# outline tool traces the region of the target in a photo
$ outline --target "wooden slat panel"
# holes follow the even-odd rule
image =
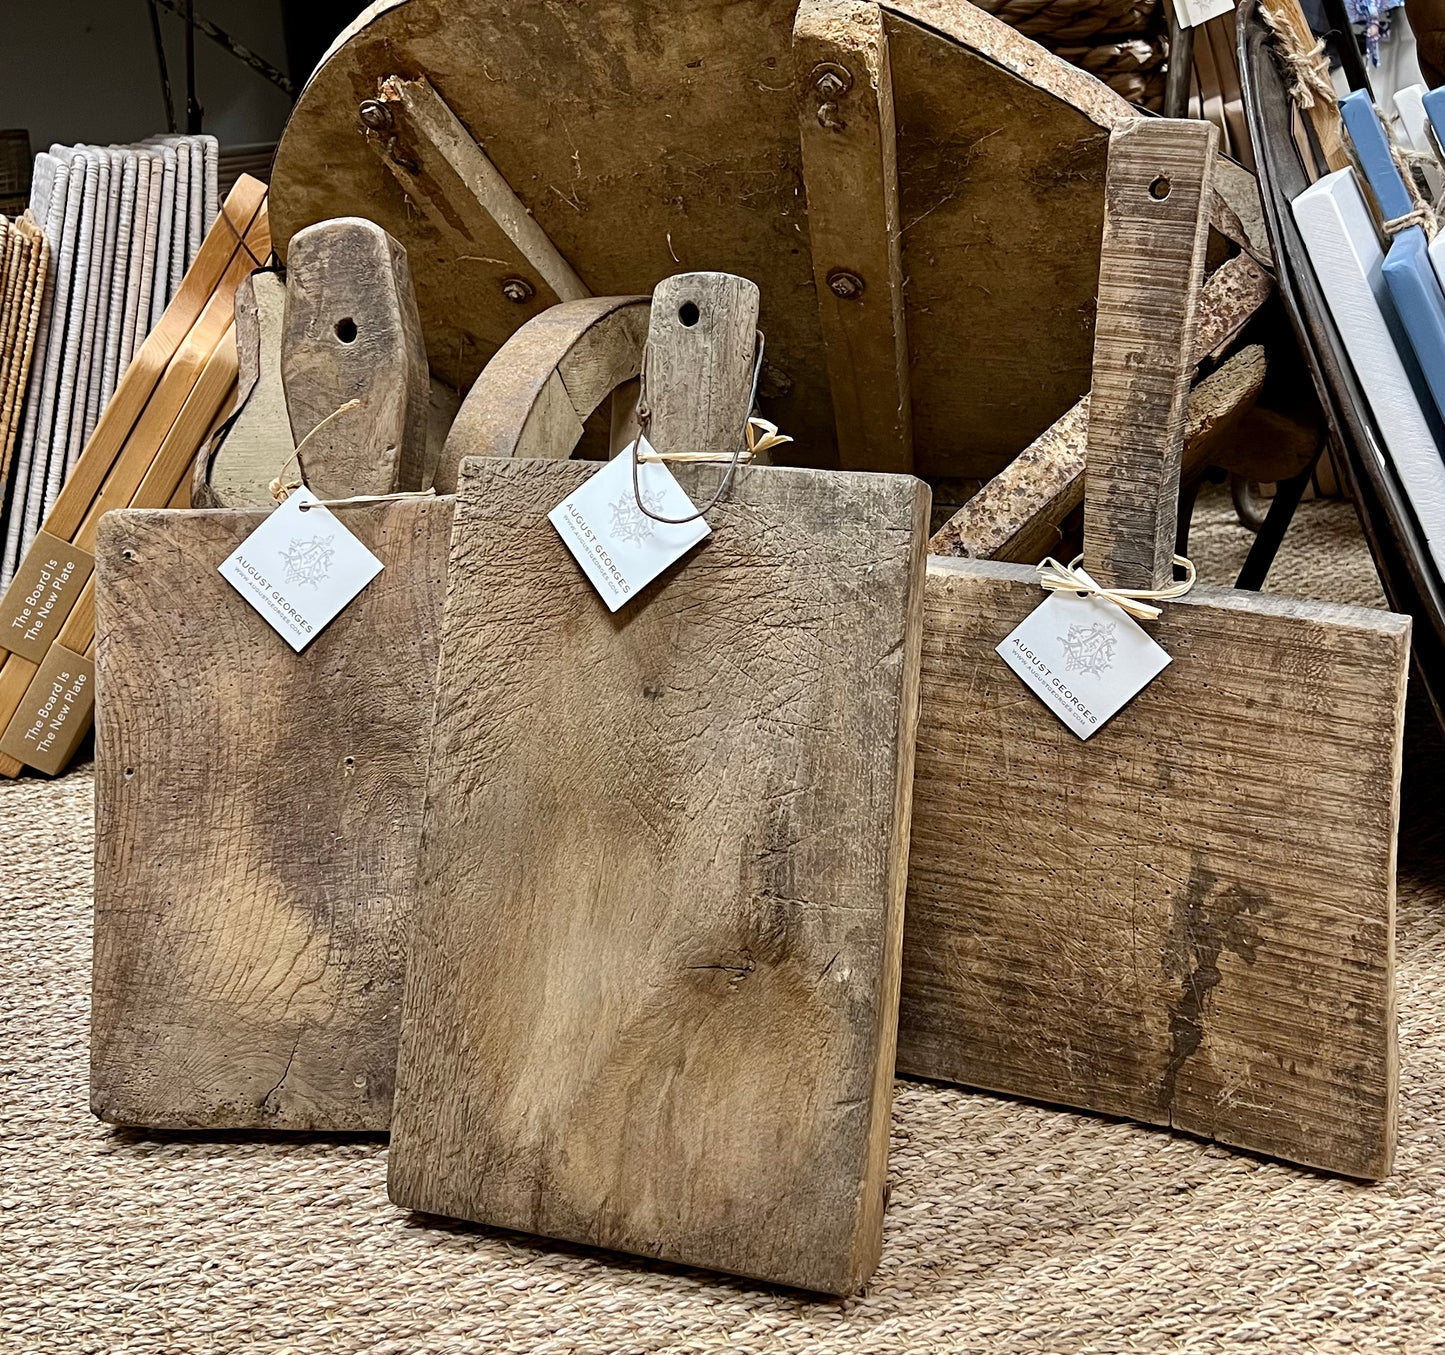
[[[1392,614],[1206,588],[1168,607],[1151,632],[1175,662],[1085,744],[1021,686],[993,649],[1043,598],[1028,567],[930,558],[899,1049],[899,1070],[1175,1127],[1291,1160],[1360,1177],[1383,1177],[1391,1165],[1396,1118],[1393,922],[1397,796],[1410,621]]]
[[[898,938],[908,816],[922,559],[930,497],[922,483],[899,477],[744,467],[710,518],[714,534],[620,614],[610,615],[545,519],[545,513],[598,468],[580,462],[469,459],[463,463],[411,977],[408,984],[388,1186],[399,1205],[844,1294],[873,1269],[881,1242]],[[677,475],[695,501],[706,501],[724,473],[718,466],[681,466]]]
[[[185,514],[131,511],[106,518],[98,542],[96,942],[92,1018],[92,1108],[106,1121],[174,1128],[385,1129],[389,1118],[408,917],[411,910],[451,513],[446,499],[346,509],[347,525],[387,566],[300,656],[291,650],[217,572],[217,565],[266,517],[263,510]]]

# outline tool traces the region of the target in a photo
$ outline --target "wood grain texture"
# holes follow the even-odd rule
[[[303,455],[306,484],[322,499],[421,489],[424,472],[430,390],[425,348],[405,249],[378,225],[351,216],[321,223],[293,238],[288,259],[286,303],[282,337],[281,371],[293,439],[296,446],[352,399],[360,403],[327,423],[307,444]]]
[[[760,293],[750,280],[725,273],[688,273],[665,278],[653,291],[641,396],[645,434],[660,453],[694,453],[729,459],[743,442],[745,423],[751,411],[752,380],[756,361]]]
[[[497,230],[520,257],[521,267],[513,271],[535,289],[540,285],[548,294],[540,302],[584,300],[591,292],[425,76],[411,81],[390,75],[379,84],[378,99],[390,112],[394,126],[384,135],[367,129],[367,138],[405,188],[410,198],[445,232],[459,231],[479,251],[492,244]]]
[[[388,1190],[398,1205],[844,1294],[867,1279],[880,1247],[893,1052],[895,960],[910,794],[919,596],[929,493],[910,478],[744,467],[710,518],[714,533],[625,612],[610,616],[544,517],[598,468],[581,462],[468,459],[462,467],[412,963],[405,1004]],[[724,469],[679,465],[678,478],[696,502],[711,496]]]
[[[289,465],[287,458],[294,445],[282,378],[281,357],[287,285],[277,271],[259,270],[242,281],[235,294],[235,327],[238,362],[238,412],[233,422],[207,451],[208,465],[202,478],[208,507],[272,507],[269,485]]]
[[[812,261],[836,425],[839,464],[844,468],[909,472],[914,464],[892,75],[883,12],[865,0],[805,0],[798,10],[793,37],[793,58]]]
[[[1194,339],[1218,134],[1210,123],[1140,118],[1111,133],[1088,429],[1088,471],[1085,501],[1084,552],[1087,571],[1105,585],[1139,589],[1161,588],[1172,581],[1185,408],[1194,361]]]
[[[1323,88],[1331,85],[1326,58],[1322,57],[1320,63],[1322,77],[1320,90],[1313,91],[1313,106],[1302,114],[1310,123],[1329,170],[1334,171],[1349,167],[1353,162],[1344,142],[1342,121],[1337,101],[1323,94]],[[1304,13],[1300,0],[1260,0],[1261,8],[1271,28],[1286,37],[1277,37],[1276,42],[1286,42],[1286,50],[1302,55],[1311,51],[1318,41]]]
[[[501,291],[517,255],[500,231],[484,246],[420,207],[361,130],[356,112],[388,75],[425,76],[562,255],[598,295],[644,294],[678,269],[728,271],[759,283],[769,358],[761,410],[797,440],[777,455],[798,464],[836,466],[835,417],[805,210],[792,35],[798,0],[739,0],[699,7],[670,0],[636,0],[626,8],[537,0],[412,0],[371,7],[340,36],[303,91],[279,144],[273,177],[280,250],[301,227],[349,212],[368,215],[409,247],[432,366],[451,385],[465,390],[503,342],[540,309],[543,293],[518,306]],[[926,475],[986,479],[1088,390],[1107,132],[1135,110],[1108,87],[964,0],[891,0],[883,5],[896,109],[900,226],[917,470]]]
[[[652,305],[649,297],[619,297],[568,302],[549,308],[516,332],[477,379],[453,421],[434,479],[439,492],[454,492],[459,464],[465,456],[569,457],[577,444],[584,422],[615,388],[639,375]],[[565,392],[572,417],[548,404],[557,400],[557,382]]]
[[[1398,785],[1410,622],[1400,615],[1200,587],[1149,628],[1174,662],[1125,709],[1084,744],[1022,686],[993,649],[1042,599],[1030,568],[932,558],[929,564],[899,1051],[901,1071],[1157,1123],[1331,1171],[1375,1179],[1389,1173],[1396,1123],[1393,915]]]
[[[443,498],[346,509],[346,524],[387,566],[303,653],[296,656],[218,573],[217,566],[265,516],[263,511],[116,513],[106,517],[98,543],[96,932],[92,1024],[92,1109],[110,1122],[176,1128],[385,1129],[389,1120],[408,916],[411,912],[452,503]]]
[[[930,540],[931,554],[1034,564],[1060,547],[1062,526],[1084,503],[1089,400],[1087,396],[958,511]],[[1266,370],[1264,351],[1259,345],[1249,345],[1192,388],[1186,408],[1180,473],[1185,479],[1212,463],[1234,468],[1263,467],[1274,471],[1303,469],[1296,461],[1282,467],[1268,457],[1271,450],[1233,444],[1228,437],[1261,394]]]

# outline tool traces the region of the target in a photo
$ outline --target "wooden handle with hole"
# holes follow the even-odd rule
[[[760,300],[759,288],[747,279],[724,273],[700,272],[678,275],[664,280],[654,289],[645,360],[645,398],[649,412],[647,438],[659,452],[705,452],[719,458],[731,457],[742,438],[752,390]]]
[[[1144,589],[1162,587],[1171,581],[1186,403],[1194,362],[1194,333],[1205,254],[1218,132],[1205,121],[1130,119],[1111,133],[1087,441],[1084,545],[1085,569],[1105,586]]]

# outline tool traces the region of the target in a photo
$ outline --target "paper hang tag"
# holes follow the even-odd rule
[[[702,518],[679,524],[660,523],[639,508],[638,497],[653,512],[672,519],[690,516],[697,510],[665,463],[644,461],[637,465],[637,490],[634,494],[632,467],[637,443],[632,444],[549,512],[549,520],[612,612],[617,610],[711,532]],[[645,450],[651,450],[645,439],[640,439]]]
[[[304,487],[294,490],[219,567],[219,572],[297,653],[303,650],[324,628],[383,568],[383,564],[328,510],[319,506],[302,511],[303,505],[318,503],[317,497]]]
[[[1082,597],[1070,592],[1052,592],[997,648],[996,652],[1062,721],[1082,739],[1088,739],[1170,664],[1172,658],[1117,605],[1095,596]]]
[[[1236,6],[1231,0],[1173,0],[1180,25],[1184,27],[1198,27],[1211,20],[1234,10]]]

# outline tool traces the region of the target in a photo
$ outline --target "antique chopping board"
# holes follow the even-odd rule
[[[97,718],[95,959],[92,1006],[92,1109],[107,1122],[168,1128],[384,1130],[389,1122],[408,918],[411,914],[451,517],[451,499],[349,507],[344,522],[386,567],[301,655],[296,655],[217,572],[217,567],[266,516],[265,510],[127,511],[106,515],[97,541]]]
[[[881,1244],[928,490],[910,477],[745,467],[709,518],[714,534],[619,612],[611,615],[547,521],[546,513],[599,469],[585,462],[473,458],[462,461],[434,745],[389,1163],[389,1194],[400,1206],[841,1294],[857,1289],[874,1267]],[[686,465],[677,476],[697,504],[710,498],[723,469]]]
[[[1082,741],[1008,668],[996,649],[1046,597],[1030,567],[930,557],[898,1059],[901,1071],[1162,1124],[1316,1167],[1371,1179],[1388,1174],[1394,1150],[1397,1084],[1394,957],[1396,830],[1410,619],[1386,612],[1201,586],[1142,625],[1173,661],[1129,703]],[[1214,131],[1207,123],[1144,118],[1112,133],[1085,484],[1084,558],[1090,576],[1110,588],[1157,590],[1172,581],[1179,473]],[[1109,603],[1103,620],[1058,608],[1033,642],[1049,681],[1084,710],[1108,700],[1129,617]]]
[[[834,401],[873,400],[862,419],[895,417],[900,399],[911,406],[913,467],[920,475],[987,479],[1088,391],[1108,131],[1134,111],[1114,91],[963,0],[888,0],[883,5],[787,0],[616,0],[584,5],[571,0],[381,0],[346,29],[306,85],[279,145],[272,182],[272,218],[280,251],[301,228],[332,216],[367,214],[408,248],[433,373],[464,391],[500,344],[557,296],[533,270],[408,198],[386,156],[408,166],[423,158],[402,133],[367,129],[358,114],[388,76],[429,81],[593,294],[641,294],[677,271],[720,269],[760,285],[768,350],[761,408],[797,440],[784,451],[801,464],[906,469],[907,455],[837,459]],[[878,344],[903,354],[892,394],[856,379],[847,358]],[[828,335],[841,366],[830,397]],[[848,88],[837,91],[824,78],[842,67]]]

